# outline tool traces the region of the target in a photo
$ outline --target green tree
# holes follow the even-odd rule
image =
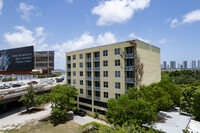
[[[193,95],[193,115],[197,117],[195,118],[198,120],[200,120],[200,88],[199,88],[197,89],[196,89]]]
[[[66,107],[71,109],[75,109],[74,105],[75,103],[75,101],[74,96],[75,98],[78,94],[78,93],[74,86],[70,87],[69,87],[66,85],[58,85],[53,88],[52,89],[50,95],[49,93],[49,97],[51,100],[52,104],[51,109],[52,107],[52,113],[51,111],[52,117],[53,119],[57,121],[61,120],[65,120],[67,112],[66,109]]]
[[[109,122],[115,125],[119,125],[121,126],[127,122],[130,124],[136,122],[139,124],[148,123],[152,122],[152,121],[156,120],[156,115],[155,108],[148,102],[142,99],[134,100],[129,98],[128,95],[123,95],[117,99],[109,99],[107,103],[108,107],[108,112],[106,113],[106,117]]]
[[[31,84],[27,89],[27,93],[21,96],[21,99],[20,97],[19,102],[22,102],[24,106],[25,106],[27,111],[29,111],[30,107],[37,105],[37,97],[34,92],[33,86]]]

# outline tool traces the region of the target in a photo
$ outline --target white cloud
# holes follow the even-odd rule
[[[159,44],[163,44],[167,43],[167,39],[165,38],[162,39],[157,42]]]
[[[66,3],[71,3],[71,4],[75,1],[71,0],[65,0]]]
[[[181,19],[179,23],[178,19],[174,18],[176,19],[173,19],[170,26],[173,28],[177,26],[182,24],[191,23],[195,22],[200,21],[200,8],[199,10],[195,10],[188,13],[184,15],[183,14],[182,21]]]
[[[128,36],[133,39],[137,39],[147,43],[150,43],[151,41],[140,37],[136,35],[133,33],[132,33]]]
[[[107,1],[101,1],[98,6],[94,7],[92,10],[92,14],[100,15],[99,16],[99,20],[98,18],[97,25],[103,26],[101,25],[109,25],[115,23],[122,23],[128,20],[133,16],[134,12],[139,10],[143,10],[143,9],[148,7],[150,3],[150,0],[111,0]]]
[[[32,31],[27,29],[23,26],[15,26],[14,29],[18,31],[12,33],[8,32],[4,34],[4,38],[7,43],[8,43],[10,47],[18,47],[34,45],[34,46],[38,47],[43,44],[43,43],[45,39],[46,35],[43,31],[44,29],[43,27],[39,27],[34,30],[36,31]]]
[[[192,11],[187,14],[183,16],[183,21],[181,22],[186,23],[190,23],[198,21],[200,21],[200,10],[195,10],[193,11]]]
[[[116,42],[116,40],[115,35],[110,32],[105,32],[102,36],[102,34],[99,35],[96,42],[98,42],[96,43],[102,45],[107,44],[111,44]]]
[[[178,25],[178,21],[175,17],[175,19],[173,19],[170,26],[173,28],[177,26]]]
[[[28,5],[25,3],[22,2],[19,4],[18,11],[19,12],[21,13],[21,18],[29,22],[30,20],[30,16],[32,13],[34,9],[34,6],[32,5]]]
[[[1,11],[3,7],[3,0],[0,0],[0,14],[1,16]]]

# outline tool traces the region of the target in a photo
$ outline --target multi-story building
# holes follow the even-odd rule
[[[200,68],[200,60],[198,60],[198,68]]]
[[[187,61],[183,61],[183,69],[188,69],[188,66]]]
[[[191,68],[194,69],[196,68],[196,61],[194,59],[191,63]]]
[[[34,70],[42,70],[42,73],[46,74],[50,74],[53,69],[54,71],[54,51],[38,51],[34,52]]]
[[[163,61],[163,68],[166,69],[167,67],[167,62],[165,61]]]
[[[140,84],[148,85],[155,82],[159,82],[161,78],[160,59],[160,48],[153,46],[138,40],[131,41],[123,42],[107,45],[91,48],[76,51],[68,52],[66,54],[66,73],[67,83],[69,86],[74,85],[79,92],[79,94],[76,100],[78,107],[84,110],[89,114],[93,115],[95,111],[99,112],[101,118],[105,118],[103,116],[107,108],[107,100],[110,98],[117,98],[123,94],[126,94],[129,87],[134,87],[140,85],[136,77],[139,75],[142,75],[142,79],[140,82]],[[138,68],[143,69],[140,72]]]
[[[176,69],[176,61],[170,61],[170,68],[171,70]]]

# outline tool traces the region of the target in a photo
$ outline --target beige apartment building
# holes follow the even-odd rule
[[[36,72],[40,70],[42,70],[42,73],[45,74],[50,74],[53,69],[54,71],[54,51],[38,51],[34,52],[34,69]]]
[[[111,98],[116,98],[122,95],[127,93],[127,89],[130,87],[136,87],[140,85],[148,85],[155,82],[159,82],[161,78],[160,59],[160,48],[148,44],[139,40],[132,40],[113,44],[100,46],[66,53],[66,72],[67,84],[70,86],[74,86],[79,90],[79,94],[76,100],[78,107],[84,110],[89,114],[93,115],[96,111],[100,113],[100,118],[104,118],[104,115],[107,110],[107,100]]]

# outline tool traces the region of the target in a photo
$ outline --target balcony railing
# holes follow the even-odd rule
[[[67,64],[71,64],[71,60],[69,60],[68,59]]]
[[[125,70],[128,71],[133,71],[134,70],[134,66],[125,66]]]
[[[88,99],[92,99],[92,96],[90,95],[86,95],[87,100]]]
[[[68,73],[70,70],[71,72],[71,68],[67,68]]]
[[[86,62],[91,62],[91,58],[86,58]]]
[[[96,91],[100,91],[100,87],[96,87],[95,85],[94,90]]]
[[[125,80],[126,83],[134,83],[134,78],[130,78],[126,77]]]
[[[93,79],[90,77],[86,77],[86,81],[87,80],[91,81]]]
[[[129,59],[134,57],[134,53],[130,53],[132,54],[125,54],[125,59]]]
[[[67,76],[67,79],[71,79],[71,76]]]
[[[91,67],[86,67],[86,71],[91,71]]]
[[[90,86],[86,86],[87,91],[88,90],[91,90],[93,88]]]
[[[94,77],[94,81],[100,81],[100,77]]]
[[[92,60],[95,61],[100,61],[100,57],[96,57]]]
[[[98,96],[94,96],[94,100],[96,100],[100,101],[100,97]]]
[[[72,84],[68,84],[69,88],[71,85]]]
[[[100,67],[94,67],[94,71],[100,71]]]

